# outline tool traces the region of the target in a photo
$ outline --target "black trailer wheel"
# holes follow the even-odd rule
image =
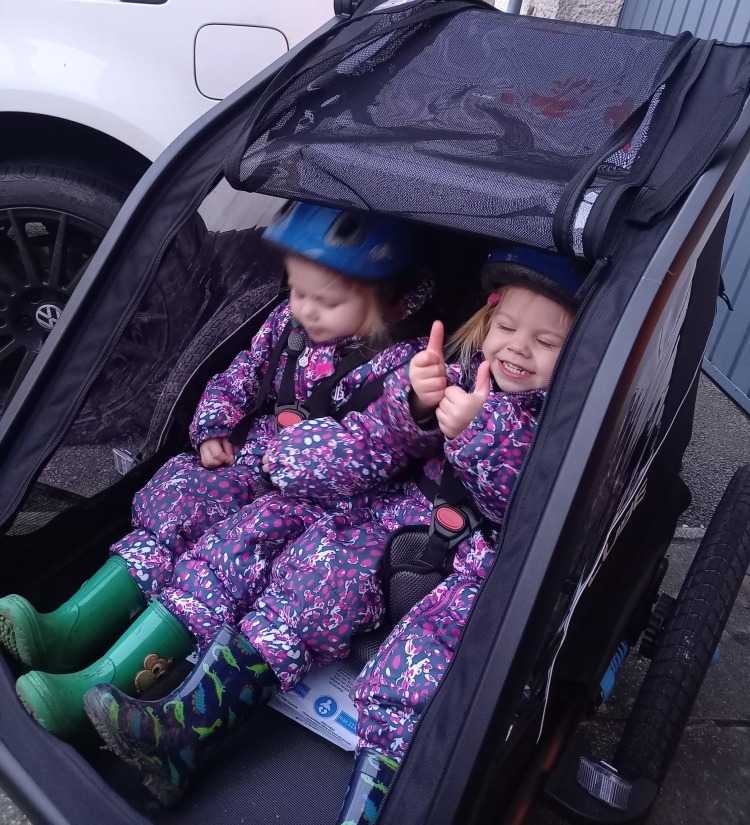
[[[736,471],[717,507],[664,627],[656,641],[654,655],[625,727],[614,761],[621,774],[628,778],[645,777],[659,784],[663,781],[733,607],[750,561],[750,465],[745,465]]]
[[[19,163],[0,167],[0,326],[0,379],[3,388],[0,395],[9,396],[32,362],[79,281],[90,259],[128,194],[129,186],[104,180],[92,170],[74,168],[61,164]]]

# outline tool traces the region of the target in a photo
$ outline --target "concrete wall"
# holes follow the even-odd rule
[[[561,19],[573,21],[612,26],[617,24],[624,0],[524,0],[521,11],[522,14]],[[502,7],[501,3],[496,3],[497,7]]]

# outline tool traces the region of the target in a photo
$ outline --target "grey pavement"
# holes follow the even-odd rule
[[[4,793],[0,789],[0,822],[4,825],[25,825],[29,821],[23,814]]]
[[[648,825],[703,825],[713,823],[740,825],[750,821],[750,577],[746,577],[720,645],[719,663],[710,669],[665,782],[648,820]],[[736,468],[750,461],[750,419],[707,378],[702,375],[692,440],[685,457],[683,474],[693,493],[693,502],[684,515],[670,550],[670,566],[663,588],[675,596],[715,507]],[[622,666],[614,692],[605,706],[583,726],[598,750],[596,755],[604,759],[615,745],[645,669],[645,660],[631,655]],[[0,825],[24,825],[29,821],[0,790]],[[528,825],[555,825],[565,822],[540,804],[528,817]]]
[[[697,528],[706,527],[729,480],[737,468],[750,462],[750,419],[744,411],[732,401],[706,375],[701,375],[693,429],[693,436],[684,457],[683,466],[683,477],[693,493],[693,502],[683,515],[682,523],[685,528]]]

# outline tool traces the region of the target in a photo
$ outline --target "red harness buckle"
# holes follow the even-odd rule
[[[293,403],[295,404],[281,405],[277,406],[275,412],[276,432],[309,419],[310,414],[306,407],[300,402]]]
[[[436,508],[434,515],[435,521],[443,528],[453,533],[459,533],[463,531],[467,524],[467,519],[461,510],[446,504],[442,504]]]
[[[282,429],[293,425],[305,420],[305,417],[297,411],[291,410],[287,410],[280,413],[276,416],[276,421],[278,429]]]

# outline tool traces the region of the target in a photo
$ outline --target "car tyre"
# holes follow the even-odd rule
[[[59,163],[17,162],[0,167],[0,349],[0,378],[6,398],[11,395],[32,362],[79,281],[90,259],[129,193],[130,184],[105,177],[92,168]]]
[[[736,471],[718,505],[664,626],[656,640],[654,654],[624,729],[614,760],[615,765],[625,778],[645,777],[661,785],[664,779],[733,607],[750,561],[750,465],[745,465]]]

